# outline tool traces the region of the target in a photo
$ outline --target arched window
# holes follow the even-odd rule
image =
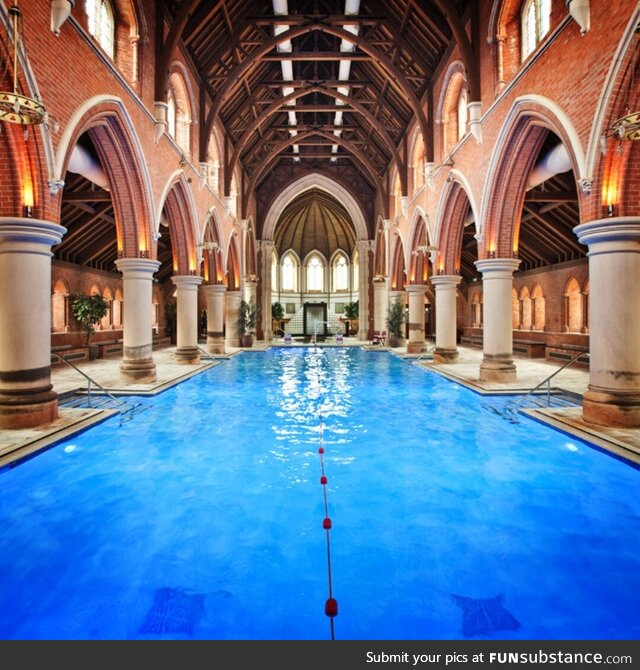
[[[518,329],[520,322],[520,306],[517,292],[514,287],[512,290],[512,329]]]
[[[281,272],[281,290],[293,292],[298,290],[298,261],[292,253],[286,253],[282,261]]]
[[[570,332],[581,332],[583,325],[583,299],[577,279],[573,278],[568,282],[565,294],[565,303],[566,305],[564,330]]]
[[[170,136],[175,139],[176,135],[176,107],[174,95],[172,89],[169,89],[167,102],[168,106],[167,111],[167,131]]]
[[[349,290],[349,272],[348,261],[344,254],[340,253],[334,258],[333,265],[333,290],[337,292],[341,291],[345,292]]]
[[[532,317],[533,329],[543,331],[545,327],[545,300],[543,291],[540,285],[536,285],[532,292]]]
[[[414,192],[417,192],[425,183],[425,145],[422,134],[419,134],[416,140],[414,149],[413,160]]]
[[[173,72],[169,80],[170,86],[168,94],[167,127],[167,132],[176,142],[185,155],[190,157],[191,153],[190,147],[191,137],[191,108],[188,94],[184,79],[181,74],[177,72]]]
[[[325,266],[321,257],[317,254],[313,254],[309,259],[307,263],[307,273],[306,271],[307,282],[306,291],[324,291],[324,272]]]
[[[524,61],[534,50],[548,32],[550,27],[551,0],[528,0],[523,4],[521,14],[522,36],[522,60]]]
[[[108,0],[86,0],[86,10],[88,18],[88,23],[89,31],[96,39],[104,51],[113,59],[115,54],[114,49],[114,44],[115,26],[113,10]]]
[[[52,332],[65,332],[68,322],[68,309],[67,307],[69,294],[69,290],[64,280],[58,279],[55,283],[52,298]]]
[[[468,92],[465,86],[463,86],[460,91],[457,106],[457,137],[458,141],[462,139],[467,130],[468,110],[467,111],[468,97]]]

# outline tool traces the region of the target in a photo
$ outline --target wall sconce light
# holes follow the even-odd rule
[[[65,21],[69,18],[71,11],[75,4],[75,0],[51,0],[51,30],[58,38],[61,28]]]
[[[566,0],[566,4],[569,10],[569,13],[574,20],[579,24],[581,36],[590,30],[590,0]]]
[[[25,210],[25,215],[28,219],[32,217],[32,209],[34,205],[34,197],[33,186],[30,179],[26,179],[23,185],[23,203]]]

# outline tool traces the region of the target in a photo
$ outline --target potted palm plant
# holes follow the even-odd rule
[[[86,345],[89,349],[89,360],[95,360],[99,352],[99,347],[91,343],[92,336],[95,331],[95,327],[104,316],[108,313],[109,307],[109,302],[99,294],[89,295],[79,292],[74,295],[71,305],[71,310],[74,317],[84,328],[86,335]]]
[[[404,319],[404,301],[401,295],[398,295],[389,309],[386,321],[388,332],[388,336],[389,346],[393,348],[399,346],[403,335],[402,331]]]
[[[348,322],[347,335],[353,336],[357,334],[359,326],[359,300],[347,303],[344,308],[344,315]]]
[[[237,322],[240,338],[241,347],[252,347],[258,318],[258,309],[253,297],[248,301],[241,299],[240,308]]]
[[[279,302],[274,302],[271,307],[272,321],[272,331],[277,334],[283,329],[282,322],[285,315],[285,311],[283,305]]]

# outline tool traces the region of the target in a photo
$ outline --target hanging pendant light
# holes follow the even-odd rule
[[[0,121],[22,125],[35,125],[45,123],[47,114],[44,105],[37,100],[19,93],[18,88],[18,59],[20,48],[20,32],[22,20],[22,15],[15,1],[13,5],[8,11],[12,33],[13,81],[13,88],[12,92],[0,91]]]

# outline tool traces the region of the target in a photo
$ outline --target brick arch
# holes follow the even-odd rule
[[[168,191],[163,208],[170,229],[173,255],[174,272],[178,275],[196,274],[196,253],[194,205],[191,192],[188,186],[186,176],[181,172]]]
[[[442,207],[440,207],[438,245],[440,255],[439,266],[445,274],[457,274],[460,270],[465,218],[470,207],[473,209],[468,193],[463,184],[456,179],[452,179],[447,185],[443,193]]]
[[[583,175],[584,157],[581,143],[571,123],[563,110],[550,100],[535,95],[518,98],[507,116],[493,153],[483,195],[482,221],[484,225],[482,230],[483,238],[482,252],[486,258],[493,254],[497,257],[508,258],[517,255],[518,237],[527,179],[538,157],[542,146],[549,132],[553,132],[565,146],[570,157],[574,175]],[[584,195],[579,191],[579,205],[582,211]]]
[[[250,217],[245,242],[245,270],[246,274],[256,276],[258,275],[257,268],[257,260],[255,230],[255,226]]]
[[[418,246],[429,244],[429,233],[424,214],[417,211],[414,220],[410,237],[411,241],[410,247],[409,266],[407,281],[411,284],[423,284],[427,282],[429,277],[429,265],[430,261],[429,256],[416,251]]]
[[[86,132],[90,137],[110,184],[115,220],[119,257],[132,258],[150,254],[152,248],[153,206],[151,199],[151,187],[143,152],[131,120],[121,100],[107,96],[99,96],[84,103],[72,116],[61,137],[56,157],[55,176],[59,179],[65,174],[70,155],[80,136]],[[58,199],[57,221],[60,215],[60,199]]]
[[[226,276],[226,286],[229,291],[236,291],[240,290],[240,257],[237,246],[237,237],[234,233],[230,239],[227,251],[227,261],[225,274]]]
[[[202,273],[206,281],[211,284],[222,284],[224,277],[224,253],[222,241],[221,227],[217,211],[214,207],[209,213],[204,227],[202,239],[203,242],[214,242],[218,244],[218,249],[207,250],[203,250],[202,256],[203,266]]]
[[[396,240],[394,248],[393,257],[391,264],[390,284],[391,290],[404,290],[407,281],[404,246],[401,236],[396,232]]]
[[[384,226],[384,220],[380,216],[378,225],[375,232],[374,277],[382,278],[387,276],[387,249],[386,236]]]
[[[632,17],[614,57],[614,65],[605,84],[603,92],[596,114],[590,139],[588,163],[594,170],[594,178],[593,191],[596,195],[589,216],[596,219],[607,215],[606,206],[610,202],[615,205],[615,214],[621,216],[640,216],[640,190],[637,183],[640,178],[640,141],[619,141],[609,133],[602,146],[603,135],[616,120],[637,109],[640,104],[640,89],[638,82],[640,75],[640,33],[637,28],[640,21],[640,6]],[[600,148],[604,147],[605,151],[604,156]]]

